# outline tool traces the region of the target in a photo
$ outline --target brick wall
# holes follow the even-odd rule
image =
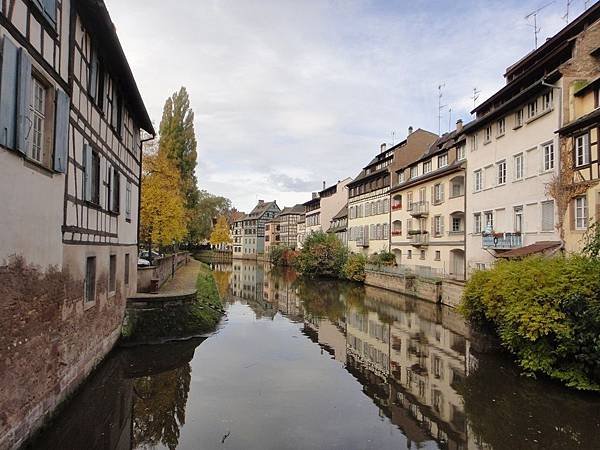
[[[122,284],[118,279],[115,295],[106,296],[106,273],[98,273],[97,300],[93,307],[84,308],[83,295],[83,282],[73,280],[66,268],[62,271],[53,270],[43,271],[20,260],[15,260],[7,266],[0,268],[0,297],[3,303],[0,314],[0,375],[3,385],[0,394],[0,448],[16,447],[33,431],[39,427],[45,419],[87,376],[113,346],[119,336],[125,308],[125,297]]]

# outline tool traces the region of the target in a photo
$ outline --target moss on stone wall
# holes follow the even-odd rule
[[[201,335],[213,330],[218,323],[224,311],[213,274],[207,265],[202,264],[196,281],[197,293],[196,301],[187,303],[177,302],[165,302],[154,307],[140,309],[128,308],[122,331],[121,343],[126,345],[141,343],[156,343],[179,339],[183,339]]]

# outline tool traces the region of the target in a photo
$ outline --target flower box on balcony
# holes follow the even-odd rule
[[[402,234],[402,232],[400,231],[392,231],[392,236],[401,236]]]
[[[416,235],[424,233],[420,230],[409,230],[408,233],[410,235]]]
[[[402,210],[400,209],[402,209],[402,205],[392,205],[392,211]]]

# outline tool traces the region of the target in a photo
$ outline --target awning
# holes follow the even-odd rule
[[[510,250],[502,253],[498,255],[498,257],[508,259],[513,259],[522,258],[536,254],[551,255],[555,253],[561,246],[561,243],[556,241],[541,241],[526,246]]]

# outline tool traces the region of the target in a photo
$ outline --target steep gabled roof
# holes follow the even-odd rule
[[[270,202],[263,202],[261,203],[259,202],[247,217],[249,219],[258,218],[260,217],[272,207],[275,206],[279,212],[279,207],[277,206],[276,201],[272,201]]]

